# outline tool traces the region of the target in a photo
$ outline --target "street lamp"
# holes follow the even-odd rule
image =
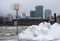
[[[18,35],[18,16],[19,4],[14,4],[14,9],[16,12],[16,26],[17,28],[16,35]]]

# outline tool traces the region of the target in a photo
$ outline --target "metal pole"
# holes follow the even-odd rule
[[[16,10],[16,19],[17,23],[16,27],[17,27],[16,35],[18,35],[18,10]]]

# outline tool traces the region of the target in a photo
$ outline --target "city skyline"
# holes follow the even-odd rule
[[[59,7],[60,3],[59,5],[60,1],[58,0],[51,0],[53,1],[49,0],[0,0],[0,15],[5,16],[9,13],[10,13],[15,16],[16,13],[15,12],[12,8],[14,7],[12,5],[15,3],[19,3],[20,6],[19,15],[22,15],[23,12],[27,13],[25,14],[29,16],[31,10],[35,10],[35,7],[38,5],[43,5],[44,6],[44,10],[47,9],[51,9],[52,11],[52,15],[55,13],[57,13],[57,15],[60,15],[59,12],[60,14],[59,10],[60,12],[60,5]]]

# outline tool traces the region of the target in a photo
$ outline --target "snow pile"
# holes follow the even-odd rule
[[[60,37],[60,24],[56,23],[52,25],[50,23],[44,22],[45,23],[41,23],[38,25],[34,25],[30,26],[25,30],[23,31],[18,35],[19,39],[27,39],[30,40],[28,39],[34,40],[38,40],[43,41],[47,40],[45,41],[50,40],[59,39]]]

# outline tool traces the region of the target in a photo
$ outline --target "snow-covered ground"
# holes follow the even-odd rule
[[[21,32],[18,36],[19,40],[20,39],[32,40],[45,41],[60,41],[59,38],[60,40],[60,24],[56,23],[55,22],[52,26],[50,23],[44,22],[45,23],[41,23],[38,25],[34,25],[30,26],[25,30]]]

